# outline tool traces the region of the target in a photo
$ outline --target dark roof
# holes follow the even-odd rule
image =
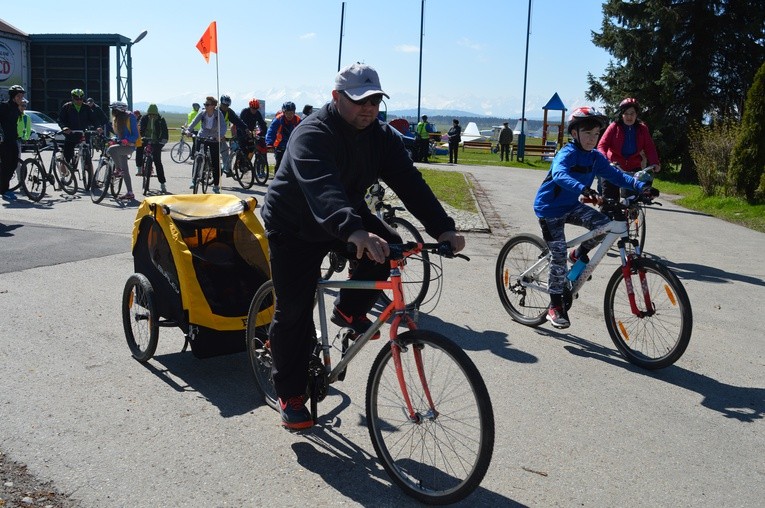
[[[89,45],[128,45],[132,40],[120,34],[31,34],[29,36],[31,43],[60,44],[71,44],[75,43]]]
[[[1,19],[0,20],[0,32],[4,32],[22,37],[27,37],[28,35],[12,25]]]
[[[556,92],[542,109],[545,110],[557,110],[566,111],[567,109],[563,103],[559,96]]]

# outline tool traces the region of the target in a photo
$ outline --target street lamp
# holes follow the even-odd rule
[[[131,50],[132,46],[136,44],[142,40],[147,35],[148,31],[144,30],[132,41],[128,44],[127,53],[127,70],[128,74],[127,79],[127,99],[129,111],[133,109],[132,70],[132,57]]]
[[[521,127],[521,131],[518,138],[518,152],[516,156],[517,160],[522,161],[524,160],[525,146],[525,126],[526,122],[525,113],[526,89],[527,80],[528,58],[528,53],[530,29],[531,10],[532,0],[529,0],[527,26],[526,49],[525,60],[522,104]]]

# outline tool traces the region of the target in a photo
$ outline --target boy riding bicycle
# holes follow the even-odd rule
[[[557,329],[567,328],[570,324],[563,298],[567,270],[566,241],[564,227],[567,222],[592,230],[605,226],[612,219],[594,208],[579,202],[582,197],[597,199],[599,206],[604,200],[590,187],[596,177],[601,177],[620,187],[645,192],[650,186],[613,167],[602,153],[595,149],[601,132],[607,125],[607,118],[594,108],[581,107],[574,110],[569,118],[568,131],[574,140],[562,148],[556,155],[549,171],[538,191],[533,205],[542,230],[543,237],[551,254],[548,285],[551,300],[546,319]],[[568,255],[568,260],[573,263],[580,259],[587,262],[587,253],[598,244],[599,236],[580,245]]]

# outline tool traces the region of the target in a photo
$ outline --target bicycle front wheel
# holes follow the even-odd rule
[[[424,503],[443,504],[458,502],[475,490],[483,479],[491,460],[494,442],[494,415],[488,392],[479,371],[462,349],[441,334],[421,330],[402,333],[396,341],[382,349],[373,363],[368,381],[366,399],[367,423],[375,451],[392,480],[409,495]],[[404,382],[414,413],[409,415],[407,402],[402,393],[400,378]],[[396,368],[393,348],[400,348],[400,373]]]
[[[146,276],[140,273],[135,273],[129,277],[123,292],[122,306],[123,326],[128,345],[133,356],[137,360],[144,363],[154,355],[158,342],[159,325],[153,290],[150,282]]]
[[[107,161],[101,161],[95,172],[89,189],[89,193],[92,201],[97,204],[101,202],[109,191],[109,186],[111,179],[111,168]]]
[[[193,194],[198,194],[199,188],[203,174],[202,169],[204,165],[204,159],[203,155],[199,154],[195,157],[192,168],[192,182]]]
[[[620,266],[613,275],[607,285],[604,303],[604,313],[608,330],[615,345],[628,361],[643,368],[652,370],[666,367],[677,361],[687,348],[692,332],[692,312],[689,298],[682,284],[675,274],[664,265],[654,260],[640,257],[634,260],[633,269],[630,276],[632,286],[635,291],[635,301],[642,316],[636,316],[632,311],[627,292],[627,284]],[[640,278],[638,272],[645,272],[646,290],[650,299],[652,309],[647,309]]]
[[[41,163],[36,159],[29,159],[25,160],[20,171],[20,183],[23,191],[32,202],[39,202],[45,194],[47,183],[47,175]]]
[[[425,299],[430,285],[431,266],[428,253],[423,251],[419,255],[407,257],[405,267],[402,271],[402,283],[407,309],[411,310],[420,306]],[[422,236],[413,224],[400,217],[394,217],[388,220],[388,224],[401,236],[403,242],[414,242],[423,243]],[[392,291],[386,291],[381,292],[380,301],[386,306],[392,301]]]
[[[545,318],[549,304],[549,295],[538,287],[547,288],[549,272],[549,262],[544,262],[536,270],[528,271],[531,267],[541,259],[548,255],[547,246],[543,239],[535,235],[529,234],[522,234],[509,239],[501,250],[498,257],[495,272],[496,285],[501,303],[510,316],[516,321],[527,326],[538,326],[545,322]],[[520,275],[527,271],[522,280]]]
[[[213,182],[212,169],[206,161],[202,167],[201,185],[202,193],[207,193],[209,186]]]
[[[78,186],[77,180],[73,169],[68,162],[63,159],[55,161],[53,172],[61,188],[66,194],[73,195],[76,193]]]
[[[150,187],[151,175],[153,164],[152,155],[146,155],[144,159],[144,163],[141,170],[142,176],[142,185],[143,195],[148,195]]]
[[[170,153],[171,158],[174,162],[178,163],[182,163],[186,162],[189,158],[191,153],[191,148],[189,144],[185,141],[181,141],[172,146]]]
[[[269,168],[266,156],[265,154],[257,153],[255,155],[254,176],[255,182],[260,185],[265,185],[269,176]]]
[[[275,300],[273,286],[273,282],[269,280],[262,285],[256,292],[251,303],[248,315],[246,333],[247,350],[256,384],[263,395],[267,404],[273,409],[278,410],[278,398],[273,384],[272,371],[272,359],[269,342],[268,333],[273,316]]]
[[[238,181],[243,189],[249,189],[253,186],[255,174],[255,171],[252,163],[249,159],[246,154],[238,154],[235,163],[235,174]]]

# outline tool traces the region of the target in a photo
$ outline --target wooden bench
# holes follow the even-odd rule
[[[554,157],[557,150],[557,146],[551,145],[528,145],[528,144],[524,146],[524,157],[528,155],[535,156],[540,156],[540,158],[550,158]],[[512,144],[511,161],[513,156],[518,154],[518,148],[517,144]]]
[[[482,150],[486,150],[491,151],[493,147],[493,143],[486,141],[464,141],[463,144],[462,149],[468,148]]]

